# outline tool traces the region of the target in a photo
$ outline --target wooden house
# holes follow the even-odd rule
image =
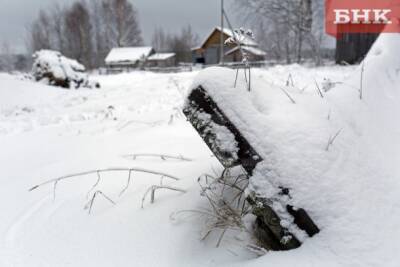
[[[221,54],[220,56],[221,50],[220,46],[221,44],[221,27],[216,27],[207,37],[202,44],[198,47],[192,49],[192,53],[193,63],[212,65],[213,64],[217,64],[220,62]],[[250,61],[262,61],[265,59],[266,53],[260,49],[258,43],[253,40],[249,38],[245,38],[241,43],[242,49],[250,55]],[[238,47],[233,44],[225,45],[223,50],[225,62],[240,62],[242,59],[242,57]],[[224,42],[229,38],[233,36],[233,32],[229,29],[225,28],[222,30],[223,36],[223,40]]]
[[[176,54],[174,53],[157,53],[152,55],[147,58],[146,66],[152,68],[163,68],[174,67],[176,64]]]
[[[156,53],[152,47],[122,47],[120,48],[113,48],[108,55],[105,60],[106,67],[108,73],[113,73],[127,71],[144,67],[145,63],[149,57]]]

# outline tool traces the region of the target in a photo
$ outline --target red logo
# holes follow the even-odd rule
[[[400,0],[326,0],[325,5],[325,14],[326,32],[330,35],[337,37],[344,33],[361,33],[400,32]]]

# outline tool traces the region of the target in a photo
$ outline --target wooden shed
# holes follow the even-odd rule
[[[192,49],[193,63],[204,64],[210,65],[219,63],[221,57],[220,53],[221,37],[221,27],[216,27],[207,37],[200,46]],[[246,52],[250,54],[250,59],[253,61],[260,61],[265,59],[266,53],[260,49],[257,42],[249,38],[246,38],[241,42],[242,48],[246,49]],[[231,44],[224,46],[224,58],[225,62],[238,62],[242,61],[240,52],[237,50],[235,50],[236,46]],[[222,30],[224,41],[233,36],[233,32],[229,29],[225,28]]]
[[[147,58],[146,66],[149,67],[165,68],[170,67],[174,67],[176,64],[176,54],[174,53],[157,53],[152,55]]]
[[[109,53],[105,60],[106,68],[107,66],[107,72],[112,73],[125,71],[129,71],[135,69],[143,67],[148,58],[155,53],[154,49],[151,47],[122,47],[118,48],[113,48]]]

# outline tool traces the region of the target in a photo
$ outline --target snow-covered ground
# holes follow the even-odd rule
[[[257,115],[247,123],[261,119],[259,128],[268,140],[260,143],[261,153],[269,161],[259,167],[260,172],[273,169],[264,185],[281,177],[281,182],[293,189],[293,201],[308,210],[321,229],[321,233],[305,242],[300,249],[287,252],[270,252],[259,258],[244,246],[253,242],[245,233],[229,232],[217,249],[218,232],[203,241],[205,219],[193,212],[170,217],[174,212],[207,208],[208,202],[200,196],[197,179],[201,174],[217,172],[223,169],[181,112],[185,97],[197,73],[159,74],[142,72],[95,77],[103,88],[92,90],[64,90],[26,81],[0,73],[0,266],[278,266],[399,266],[400,259],[397,255],[400,218],[398,170],[400,129],[396,123],[400,97],[398,90],[400,66],[396,51],[400,40],[393,38],[376,46],[365,65],[364,98],[360,101],[358,90],[361,67],[333,67],[309,68],[295,65],[253,70],[254,92],[241,100],[252,105],[244,114],[254,109]],[[41,182],[68,174],[110,167],[141,168],[163,172],[179,177],[179,181],[164,180],[165,184],[187,190],[187,193],[158,191],[154,205],[147,200],[141,209],[142,198],[149,186],[160,183],[160,176],[134,172],[128,192],[119,197],[128,177],[126,172],[102,174],[97,188],[115,201],[115,206],[101,196],[96,199],[90,216],[83,208],[88,201],[87,194],[97,179],[96,174],[79,177],[58,183],[55,198],[52,184],[28,193],[29,188]],[[180,155],[194,160],[186,161],[148,157],[129,158],[125,155],[142,153]],[[323,98],[319,97],[315,84],[315,79],[322,88],[327,79],[336,84]],[[224,70],[215,70],[220,81],[233,82],[234,73]],[[341,133],[326,152],[327,139],[341,129]],[[293,76],[294,86],[285,87],[289,73]],[[292,103],[279,87],[285,88],[297,103]],[[252,183],[256,187],[263,182],[261,178]]]

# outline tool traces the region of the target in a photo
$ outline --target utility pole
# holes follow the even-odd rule
[[[224,63],[224,11],[224,0],[221,0],[221,27],[220,44],[220,64],[223,65]]]

